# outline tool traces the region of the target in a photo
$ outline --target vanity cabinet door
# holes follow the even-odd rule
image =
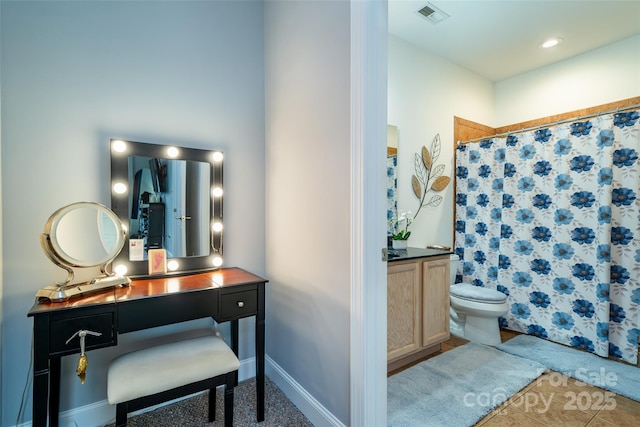
[[[449,274],[450,261],[448,256],[435,259],[429,259],[423,262],[423,269],[422,280],[423,290],[422,294],[423,302],[422,345],[427,346],[445,341],[449,338],[449,311],[450,307],[449,294],[449,283],[450,279]]]
[[[387,358],[389,362],[420,349],[421,342],[420,324],[421,320],[421,289],[420,264],[414,261],[405,263],[395,262],[388,265],[387,288]]]

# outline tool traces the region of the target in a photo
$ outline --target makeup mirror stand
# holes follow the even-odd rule
[[[36,294],[36,300],[48,300],[54,302],[65,301],[79,295],[96,292],[118,286],[129,285],[131,280],[127,277],[108,272],[107,267],[122,249],[125,239],[125,231],[118,217],[111,210],[100,204],[89,202],[78,202],[64,207],[53,213],[46,223],[44,231],[41,235],[41,245],[47,257],[56,265],[67,271],[66,281],[43,287]],[[74,268],[99,267],[102,275],[81,283],[72,283],[75,276]]]

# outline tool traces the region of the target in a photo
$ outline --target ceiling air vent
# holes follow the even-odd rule
[[[450,16],[430,3],[427,3],[422,9],[418,10],[419,15],[420,14],[433,24],[438,24],[446,19],[450,17]]]

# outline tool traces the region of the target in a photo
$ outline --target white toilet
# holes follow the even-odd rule
[[[466,339],[470,341],[494,346],[501,343],[498,318],[507,313],[509,306],[506,300],[507,296],[499,291],[463,283],[455,284],[455,280],[459,262],[459,257],[453,253],[450,257],[450,330],[452,334]]]

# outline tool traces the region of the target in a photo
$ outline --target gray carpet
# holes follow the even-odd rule
[[[458,427],[471,426],[491,411],[530,383],[545,371],[545,367],[539,363],[505,353],[480,344],[468,343],[411,367],[388,378],[387,394],[388,412],[388,426],[399,427]]]
[[[559,372],[583,382],[611,391],[634,400],[640,402],[640,368],[615,361],[536,337],[529,335],[520,335],[496,347],[500,350],[538,362],[554,371]]]
[[[234,426],[243,427],[255,426],[266,427],[313,427],[312,423],[299,411],[276,385],[267,378],[265,384],[265,420],[259,424],[256,420],[255,391],[255,380],[252,379],[239,383],[234,392]],[[216,421],[208,424],[207,415],[207,401],[208,393],[201,394],[139,415],[130,417],[127,422],[129,427],[141,427],[146,426],[161,427],[223,427],[224,411],[222,399],[223,395],[222,389],[218,389],[216,405]]]

